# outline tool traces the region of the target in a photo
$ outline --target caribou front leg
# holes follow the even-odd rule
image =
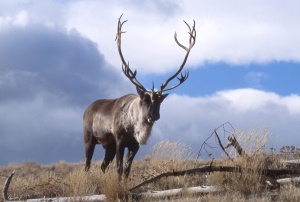
[[[124,175],[125,179],[128,178],[130,171],[132,163],[133,160],[135,156],[139,149],[139,143],[136,141],[135,140],[133,144],[128,147],[128,151],[125,165],[124,171]]]
[[[123,171],[123,162],[124,152],[125,148],[124,145],[119,142],[117,142],[116,147],[116,157],[117,167],[117,171],[119,176],[119,180],[121,180],[122,175]]]

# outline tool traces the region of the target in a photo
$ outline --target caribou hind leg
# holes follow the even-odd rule
[[[104,174],[107,167],[113,160],[116,154],[116,142],[114,141],[112,142],[106,146],[105,147],[105,156],[103,161],[101,165],[101,170],[102,170]]]
[[[96,141],[94,137],[93,137],[91,133],[86,130],[84,132],[84,143],[86,159],[85,164],[85,171],[89,171],[92,157],[93,155],[96,143]]]

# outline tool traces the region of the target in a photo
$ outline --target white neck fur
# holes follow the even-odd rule
[[[126,123],[132,125],[134,129],[134,136],[137,141],[140,145],[145,145],[151,133],[152,127],[152,126],[145,123],[144,123],[142,110],[139,103],[141,98],[137,97],[128,105],[128,110],[123,110],[129,112],[125,114],[124,113],[124,118],[128,120],[123,123]],[[125,128],[127,127],[124,124]]]

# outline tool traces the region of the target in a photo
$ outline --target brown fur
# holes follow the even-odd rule
[[[133,159],[139,148],[139,145],[146,144],[147,140],[150,135],[153,124],[160,118],[159,111],[161,103],[168,94],[161,95],[155,92],[150,93],[138,90],[139,95],[129,94],[116,99],[106,99],[98,100],[91,104],[84,112],[84,142],[86,157],[86,162],[85,169],[89,170],[94,150],[96,144],[101,144],[105,150],[105,156],[101,166],[102,171],[104,172],[109,164],[114,158],[115,154],[117,157],[117,169],[120,176],[123,174],[123,156],[125,147],[128,147],[128,152],[124,172],[125,177],[128,177]]]

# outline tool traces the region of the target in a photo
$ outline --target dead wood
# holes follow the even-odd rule
[[[229,132],[226,128],[229,126],[234,132],[234,129],[230,122],[227,122],[225,123],[214,129],[214,130],[205,140],[201,145],[197,156],[196,161],[198,160],[201,155],[202,151],[204,150],[206,154],[210,157],[212,156],[212,153],[209,151],[208,150],[216,149],[220,147],[222,150],[231,161],[233,161],[233,160],[229,155],[226,150],[226,147],[223,146],[221,139],[217,132],[219,130],[223,129],[223,133],[224,137],[228,135],[226,134],[231,134],[231,132]],[[210,145],[209,140],[214,137],[215,137],[219,146],[219,147],[214,146]]]
[[[238,154],[243,157],[249,158],[249,157],[240,145],[237,140],[235,136],[233,135],[229,136],[227,137],[229,138],[227,138],[230,143],[230,145],[234,147]]]
[[[214,172],[218,171],[222,172],[241,172],[241,168],[237,167],[221,166],[206,166],[204,167],[191,169],[187,170],[179,171],[175,171],[163,173],[150,179],[143,182],[135,186],[129,190],[131,192],[136,189],[141,187],[147,184],[151,183],[160,179],[164,177],[177,176],[181,176],[186,175],[199,173]]]
[[[218,134],[217,133],[215,129],[214,132],[217,138],[219,146],[220,146],[222,150],[231,161],[233,161],[233,160],[229,155],[225,149],[222,143],[221,142],[221,141]]]
[[[293,183],[300,183],[300,177],[293,177],[291,178],[285,178],[274,180],[266,180],[266,183],[271,186],[276,186],[284,184]]]
[[[300,159],[292,159],[294,160],[290,160],[282,161],[282,163],[286,166],[284,167],[291,168],[299,168],[300,166]]]
[[[260,173],[265,176],[274,178],[283,175],[291,175],[300,174],[300,169],[260,169],[242,168],[238,166],[206,166],[204,167],[191,169],[187,170],[179,171],[175,171],[163,173],[157,176],[143,182],[135,186],[129,190],[131,192],[136,189],[165,177],[176,176],[180,176],[192,174],[211,172],[234,172],[238,173],[247,172],[255,172]]]
[[[191,187],[174,189],[159,191],[151,191],[139,193],[132,193],[132,195],[135,199],[144,198],[152,198],[150,199],[157,198],[162,198],[176,196],[186,194],[190,195],[202,193],[208,193],[220,191],[223,190],[219,187],[215,186],[199,186],[197,187]]]
[[[26,199],[26,202],[42,202],[40,201],[47,202],[62,202],[79,201],[88,201],[103,202],[107,199],[105,195],[93,195],[89,196],[85,196],[69,197],[64,197],[48,198],[44,198],[30,199]],[[24,200],[12,200],[10,201],[17,202],[24,202]],[[8,200],[5,202],[9,202]]]
[[[8,177],[5,183],[3,188],[2,195],[4,201],[8,201],[9,200],[8,198],[8,194],[7,194],[9,186],[15,171],[13,171]]]

